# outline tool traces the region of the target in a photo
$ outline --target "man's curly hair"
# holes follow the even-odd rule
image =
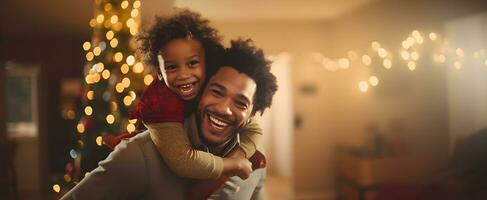
[[[156,15],[154,24],[136,38],[140,42],[139,51],[143,56],[145,63],[154,66],[158,69],[159,63],[157,57],[162,48],[173,39],[190,38],[200,42],[205,50],[206,60],[206,73],[208,78],[216,71],[216,67],[220,65],[217,61],[219,56],[223,50],[223,46],[221,44],[221,38],[217,30],[211,26],[209,20],[202,18],[200,14],[186,9],[176,9],[176,12],[168,18],[157,16]]]
[[[251,39],[246,40],[238,39],[231,41],[231,47],[226,49],[225,50],[225,55],[222,62],[222,66],[232,67],[239,72],[245,74],[254,80],[257,86],[253,102],[253,106],[252,114],[256,114],[258,111],[262,115],[265,109],[271,106],[273,97],[278,88],[276,78],[270,71],[270,61],[266,59],[262,50],[255,47]]]

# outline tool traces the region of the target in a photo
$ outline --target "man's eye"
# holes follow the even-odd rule
[[[238,107],[240,109],[247,109],[247,107],[248,107],[246,103],[237,101],[235,104],[237,108]]]
[[[198,60],[192,60],[187,64],[191,67],[194,66],[200,63],[199,62]]]
[[[211,89],[211,93],[215,96],[220,97],[224,96],[223,95],[221,91],[215,89]]]

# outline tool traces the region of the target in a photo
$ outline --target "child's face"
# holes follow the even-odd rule
[[[206,62],[204,49],[201,43],[195,40],[187,39],[174,39],[169,42],[162,48],[160,53],[164,61],[164,67],[167,78],[167,83],[169,88],[183,99],[188,100],[195,98],[203,84],[206,77]]]

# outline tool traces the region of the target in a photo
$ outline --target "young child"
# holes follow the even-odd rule
[[[216,71],[218,56],[223,49],[217,31],[209,25],[209,21],[201,18],[199,14],[185,10],[181,10],[168,19],[156,18],[155,24],[143,35],[138,38],[142,44],[140,50],[145,54],[147,62],[154,66],[160,66],[160,78],[153,81],[145,91],[134,111],[134,117],[142,121],[149,131],[151,138],[168,167],[179,176],[188,178],[205,179],[216,179],[223,175],[231,176],[236,175],[245,179],[251,174],[251,164],[247,159],[255,153],[262,137],[262,132],[258,125],[251,120],[240,131],[240,147],[229,156],[222,158],[207,152],[197,150],[192,148],[186,134],[183,129],[184,117],[193,112],[198,102],[198,97],[208,78]],[[223,128],[228,125],[222,122],[214,124]]]

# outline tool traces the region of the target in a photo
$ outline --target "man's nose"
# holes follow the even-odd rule
[[[232,115],[232,110],[231,112],[230,105],[231,99],[226,99],[222,101],[217,104],[216,109],[217,112],[222,115]]]

